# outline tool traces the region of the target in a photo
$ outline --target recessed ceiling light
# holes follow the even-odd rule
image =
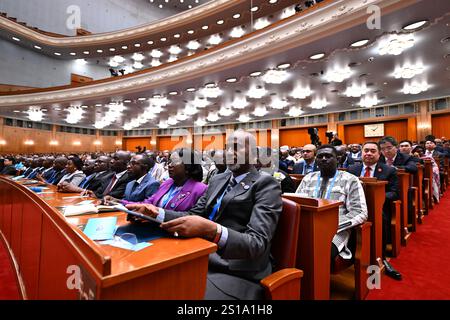
[[[196,31],[192,30],[188,30],[187,32],[188,34],[192,34]]]
[[[73,52],[72,52],[68,54],[71,54],[69,55],[75,56],[77,54]]]
[[[129,99],[127,99],[122,101],[125,103],[131,103],[131,100]]]
[[[141,97],[137,99],[140,101],[144,101],[147,99],[145,97]]]
[[[122,46],[122,49],[126,50],[127,48],[128,50],[128,46]]]
[[[12,37],[13,40],[18,42],[22,41],[20,39],[16,37]]]
[[[99,53],[103,53],[103,50],[100,49],[96,51]]]
[[[191,92],[193,92],[197,89],[193,88],[187,88],[186,91]]]
[[[188,5],[188,8],[191,9],[192,7],[192,5]]]
[[[271,4],[274,4],[278,2],[278,0],[269,0],[270,5]]]
[[[162,9],[163,7],[163,5],[161,3],[158,7]]]
[[[176,34],[175,33],[174,38],[179,38],[182,36],[180,34]]]
[[[109,51],[113,52],[117,49],[114,48],[109,48]]]
[[[101,107],[103,105],[101,104],[95,104],[96,107]]]
[[[370,41],[367,39],[362,39],[364,40],[360,40],[355,42],[350,45],[352,47],[360,47],[365,45]]]
[[[409,30],[407,31],[415,30],[420,28],[429,22],[427,20],[423,20],[405,26],[405,27],[402,28],[405,30]]]
[[[255,12],[260,8],[258,6],[255,6],[251,8],[250,10],[251,12]]]
[[[152,45],[154,42],[151,40],[147,42],[147,44]]]
[[[206,25],[202,26],[203,31],[204,30],[207,30],[209,27]]]
[[[84,51],[83,53],[87,55],[91,52],[88,51]]]
[[[34,48],[40,50],[42,49],[40,46],[34,45]]]
[[[326,55],[324,53],[320,53],[318,54],[317,54],[310,56],[310,59],[313,60],[317,60],[322,58]]]
[[[290,67],[290,63],[283,63],[285,64],[281,64],[276,67],[279,69],[285,69]]]
[[[261,75],[263,73],[259,71],[255,71],[257,72],[253,72],[249,75],[252,77],[256,77]]]
[[[165,37],[163,37],[159,39],[163,42],[167,41],[167,38]]]
[[[224,20],[219,20],[218,19],[217,24],[222,25],[224,22]]]
[[[133,45],[136,47],[140,47],[142,45],[138,43],[137,43]]]
[[[235,15],[234,13],[233,18],[236,19],[240,18],[240,14],[238,13],[236,14]]]
[[[57,52],[53,53],[57,56],[61,56],[61,53]]]
[[[229,78],[225,80],[228,81],[226,82],[233,83],[237,81],[237,79],[235,78]]]
[[[16,110],[12,111],[15,113],[20,113],[22,111]]]
[[[176,95],[179,93],[176,91],[171,91],[173,92],[169,92],[169,95]]]

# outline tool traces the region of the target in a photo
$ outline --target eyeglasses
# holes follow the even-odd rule
[[[310,153],[314,151],[310,150],[303,150],[300,152],[305,153]]]
[[[396,147],[394,146],[390,145],[392,146],[381,147],[380,149],[383,151],[390,151],[394,149]]]

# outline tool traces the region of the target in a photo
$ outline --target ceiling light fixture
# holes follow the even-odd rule
[[[103,53],[103,50],[99,49],[96,51],[99,53]]]
[[[363,39],[365,40],[360,40],[355,42],[350,45],[350,47],[361,47],[367,44],[370,41],[367,39]]]
[[[191,42],[190,40],[186,46],[189,50],[197,50],[201,46],[199,42],[196,40],[191,40]]]
[[[179,34],[174,34],[173,37],[175,38],[179,38],[182,36]]]
[[[203,118],[199,118],[195,121],[195,125],[198,126],[200,126],[201,127],[206,125],[207,123],[205,119]]]
[[[220,96],[222,92],[219,87],[215,86],[208,86],[204,88],[203,88],[201,92],[205,97],[210,98],[216,98]]]
[[[379,55],[399,55],[409,48],[413,47],[415,43],[415,38],[413,32],[408,34],[392,34],[382,39],[378,47],[378,51]]]
[[[235,19],[236,19],[240,18],[240,14],[238,13],[234,14],[232,17]]]
[[[396,79],[402,79],[400,78],[406,79],[410,79],[417,75],[421,74],[424,72],[425,68],[422,63],[419,63],[415,65],[411,64],[406,64],[401,67],[397,67],[394,72],[393,75]]]
[[[326,55],[323,53],[319,53],[314,55],[313,55],[308,58],[312,60],[317,60],[321,59]]]
[[[281,100],[281,99],[277,97],[273,97],[270,103],[270,106],[271,108],[280,110],[288,106],[289,103],[285,100]]]
[[[259,99],[266,95],[267,92],[265,88],[260,86],[259,87],[255,86],[253,86],[248,90],[247,95],[249,98],[258,99]]]
[[[211,122],[215,122],[219,120],[220,120],[220,118],[217,112],[210,112],[207,118],[208,121]]]
[[[428,20],[423,20],[421,21],[420,21],[406,25],[403,29],[409,31],[416,30],[420,28],[428,23]]]
[[[222,116],[227,117],[233,114],[235,112],[230,108],[228,108],[224,106],[220,108],[219,113]]]
[[[298,117],[304,113],[304,111],[299,107],[291,107],[287,113],[290,117]]]
[[[160,60],[158,59],[152,59],[151,63],[149,64],[153,67],[156,67],[162,64]]]
[[[139,69],[143,68],[143,64],[141,62],[137,61],[133,64],[133,68],[135,69]]]
[[[237,78],[228,78],[227,80],[226,78],[226,82],[231,83],[235,83],[237,80]]]
[[[187,33],[190,34],[194,34],[195,31],[193,30],[188,30]]]
[[[91,53],[88,51],[83,51],[83,54],[87,55]]]
[[[71,54],[69,55],[75,56],[77,54],[73,52],[72,52],[68,54]]]
[[[38,122],[42,121],[44,115],[43,112],[40,107],[30,107],[28,111],[27,110],[29,120],[33,121]]]
[[[230,37],[234,38],[238,38],[242,37],[245,33],[244,29],[241,27],[234,27],[230,33]]]
[[[160,58],[163,54],[163,52],[159,50],[155,49],[154,49],[150,52],[150,56],[154,58]]]
[[[257,6],[255,6],[250,9],[251,12],[255,12],[258,11],[259,7]]]
[[[285,64],[281,64],[276,67],[279,69],[286,69],[290,67],[290,63],[283,63]]]
[[[243,123],[248,122],[252,119],[246,114],[242,114],[238,117],[240,118],[237,118],[238,121]]]
[[[18,42],[22,41],[20,39],[16,37],[12,37],[13,40]]]
[[[139,53],[134,53],[132,57],[133,60],[136,61],[140,61],[144,60],[145,56],[143,54]]]
[[[246,108],[249,104],[245,97],[235,97],[232,103],[231,104],[232,107],[236,109],[242,109]]]
[[[35,45],[34,44],[34,48],[40,50],[42,49],[42,47]]]
[[[262,17],[262,18],[257,19],[254,24],[254,29],[259,30],[264,28],[270,25],[270,23],[266,17]]]
[[[290,94],[290,96],[296,99],[304,99],[310,96],[311,96],[312,92],[309,86],[307,87],[303,87],[299,85],[298,86],[294,88],[294,89]]]
[[[370,95],[366,95],[360,99],[360,105],[361,107],[370,108],[377,105],[378,104],[378,100],[377,95],[369,96]]]
[[[411,95],[419,94],[419,93],[427,91],[430,87],[430,85],[425,81],[420,82],[416,81],[413,82],[409,83],[410,84],[406,83],[405,84],[402,90],[402,92],[405,94],[413,94]]]
[[[203,30],[206,30],[210,27],[206,25],[205,25],[201,27]]]
[[[271,84],[280,84],[284,82],[289,76],[288,72],[287,72],[283,70],[275,70],[271,69],[273,70],[269,70],[262,76],[262,80],[266,83]]]
[[[324,79],[328,81],[329,82],[335,82],[339,83],[351,77],[352,73],[351,69],[347,66],[343,68],[336,67],[326,72],[325,76],[324,74]]]
[[[265,106],[258,106],[257,108],[256,106],[253,112],[253,116],[254,115],[257,117],[262,117],[268,114],[269,112]]]
[[[311,108],[314,109],[321,109],[325,108],[328,104],[327,100],[324,98],[317,98],[313,99],[310,105]]]
[[[211,35],[211,36],[208,41],[211,45],[217,45],[221,43],[222,41],[222,37],[221,39],[220,35],[216,34],[217,35]]]
[[[68,113],[67,117],[66,117],[65,121],[70,124],[75,124],[79,122],[82,118],[84,112],[83,108],[82,108],[78,106],[72,106],[67,109]]]
[[[283,19],[287,18],[296,14],[296,12],[294,6],[290,6],[292,7],[289,7],[283,10],[283,11],[281,15],[281,19]]]
[[[261,75],[263,73],[259,71],[254,71],[256,72],[253,72],[249,75],[252,77],[257,77]]]
[[[344,93],[347,97],[360,97],[363,95],[368,94],[366,93],[370,90],[366,87],[368,86],[364,83],[362,85],[352,84],[352,86],[348,87]]]
[[[177,55],[182,52],[182,50],[180,46],[176,45],[172,45],[169,49],[168,52],[173,55]]]
[[[59,56],[61,56],[61,53],[57,52],[55,52],[54,55]]]
[[[219,20],[218,19],[217,24],[222,25],[224,22],[224,20]]]

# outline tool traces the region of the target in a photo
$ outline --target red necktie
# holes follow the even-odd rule
[[[104,196],[108,195],[111,191],[117,179],[116,175],[114,174],[112,177],[111,181],[107,188],[105,190],[103,194],[103,196]]]
[[[364,175],[364,177],[371,177],[370,173],[371,169],[371,167],[366,167]]]

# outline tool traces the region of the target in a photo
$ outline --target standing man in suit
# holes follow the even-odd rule
[[[383,263],[385,267],[386,276],[387,275],[397,280],[401,280],[401,274],[396,270],[392,266],[386,259],[386,246],[390,239],[391,202],[399,199],[399,182],[395,167],[391,167],[379,161],[381,154],[381,149],[378,143],[374,142],[366,142],[363,144],[362,155],[362,163],[353,165],[348,168],[348,172],[353,174],[358,177],[374,177],[380,180],[389,181],[385,188],[386,194],[386,198],[383,207],[383,226],[382,231],[383,243],[382,247]]]
[[[319,170],[315,161],[316,151],[317,149],[315,145],[311,144],[308,144],[303,147],[302,152],[304,161],[295,164],[294,167],[293,173],[296,174],[300,174],[305,175],[311,172],[314,172]]]
[[[416,161],[414,161],[412,157],[406,154],[398,152],[398,147],[397,149],[398,144],[395,138],[391,136],[387,136],[382,138],[379,142],[382,154],[380,158],[381,162],[386,164],[389,166],[393,166],[397,168],[405,169],[406,172],[413,174],[417,173]]]
[[[134,155],[129,163],[128,170],[129,176],[135,179],[131,181],[126,185],[124,199],[131,202],[141,202],[150,197],[159,189],[160,183],[151,176],[149,172],[155,164],[152,158],[150,158],[142,154]],[[108,195],[103,198],[104,203],[117,202],[120,200]]]
[[[282,208],[281,189],[279,183],[269,175],[259,173],[254,166],[256,162],[256,140],[250,133],[242,131],[234,131],[227,140],[227,159],[228,171],[213,177],[210,182],[206,192],[192,209],[187,212],[176,212],[168,210],[163,210],[147,204],[126,205],[131,210],[135,210],[164,222],[160,226],[170,232],[177,232],[179,236],[190,237],[203,237],[218,244],[218,251],[209,256],[209,266],[205,299],[260,299],[264,297],[259,281],[272,272],[272,265],[270,255],[271,241],[274,235]]]

